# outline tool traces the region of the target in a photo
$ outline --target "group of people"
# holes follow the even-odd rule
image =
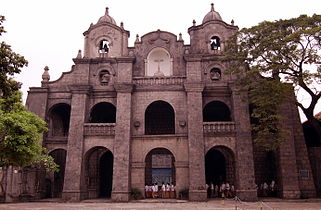
[[[211,182],[210,184],[206,184],[208,198],[213,198],[217,197],[230,198],[235,197],[235,187],[234,185],[229,183],[230,182],[223,182],[220,184],[214,184]]]
[[[176,198],[176,187],[172,182],[171,184],[167,183],[168,184],[163,183],[160,186],[156,183],[152,184],[154,185],[145,185],[145,198],[164,198],[162,199]]]
[[[258,196],[263,197],[276,197],[277,195],[277,188],[276,184],[274,180],[273,179],[269,185],[267,182],[262,183],[258,186],[257,187],[257,192]]]

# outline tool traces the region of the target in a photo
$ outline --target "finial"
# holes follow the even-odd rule
[[[122,21],[120,24],[121,29],[122,28],[124,28],[124,23]]]
[[[106,6],[105,15],[109,15],[109,8],[107,7]]]
[[[214,3],[211,3],[211,11],[214,11]]]
[[[82,58],[82,54],[81,50],[79,50],[76,58],[82,59],[80,58]]]
[[[42,75],[42,82],[49,82],[50,78],[49,72],[47,71],[49,71],[49,67],[47,66],[45,66],[44,69],[44,73]]]
[[[197,25],[196,24],[195,18],[193,21],[193,26]]]
[[[139,42],[139,35],[137,33],[135,43],[138,42]]]
[[[231,23],[231,25],[234,25],[234,20],[232,18]]]
[[[179,33],[179,40],[177,41],[183,41],[182,35],[183,34]]]

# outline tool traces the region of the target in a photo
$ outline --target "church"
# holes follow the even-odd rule
[[[115,20],[109,15],[108,8],[96,24],[91,24],[83,34],[85,43],[83,51],[79,52],[70,71],[62,73],[61,77],[55,81],[50,81],[49,68],[44,69],[41,87],[30,87],[26,104],[29,110],[35,113],[48,123],[49,131],[43,134],[42,144],[60,166],[60,172],[48,173],[31,169],[23,169],[19,180],[23,189],[12,190],[12,194],[18,197],[23,193],[34,198],[60,198],[71,201],[100,198],[106,198],[116,201],[127,201],[131,199],[130,193],[134,189],[139,190],[144,197],[144,186],[164,182],[173,183],[176,187],[176,195],[179,199],[180,192],[187,191],[189,201],[204,201],[208,199],[207,185],[228,182],[235,186],[236,194],[241,200],[256,200],[258,196],[257,188],[260,184],[275,181],[277,188],[277,196],[283,198],[315,197],[315,188],[306,146],[297,108],[289,102],[285,103],[281,111],[286,129],[290,131],[286,140],[277,151],[265,151],[254,144],[251,136],[250,123],[250,110],[246,93],[239,92],[235,83],[236,76],[224,72],[229,64],[221,61],[227,39],[239,29],[233,22],[225,23],[212,4],[200,25],[193,24],[187,29],[190,37],[190,44],[184,44],[181,34],[177,35],[161,30],[153,31],[142,36],[137,36],[133,47],[128,46],[129,31],[124,28],[123,24],[117,25]]]

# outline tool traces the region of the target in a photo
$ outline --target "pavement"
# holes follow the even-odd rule
[[[85,200],[77,203],[67,202],[62,202],[59,200],[43,200],[35,202],[5,203],[0,204],[0,210],[85,210],[89,209],[98,210],[182,210],[229,210],[272,210],[316,210],[321,209],[321,199],[302,199],[294,200],[272,199],[255,202],[237,202],[233,200],[226,200],[216,199],[205,202],[191,202],[184,200],[180,200],[168,199],[164,200],[158,199],[150,199],[140,200],[123,203],[115,203],[105,199],[97,199],[93,200]]]

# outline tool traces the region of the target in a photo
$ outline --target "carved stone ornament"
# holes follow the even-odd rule
[[[109,71],[105,70],[104,70],[102,71],[101,71],[99,75],[100,83],[102,86],[107,86],[109,84],[111,77],[111,75]]]

